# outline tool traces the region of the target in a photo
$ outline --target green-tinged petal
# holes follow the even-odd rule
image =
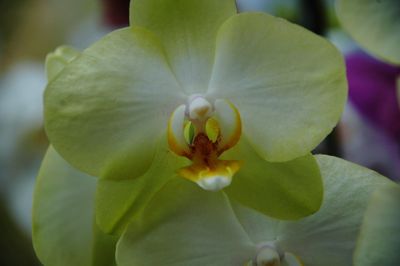
[[[67,46],[59,46],[54,52],[50,53],[46,56],[45,68],[46,70],[47,80],[50,81],[58,75],[65,66],[69,63],[80,54],[79,51],[78,51],[71,47]]]
[[[131,15],[131,24],[144,27],[155,33],[161,40],[165,48],[168,59],[177,78],[188,93],[198,93],[205,92],[208,86],[209,80],[214,58],[216,34],[221,24],[229,17],[236,13],[235,0],[135,0],[131,4],[130,17]]]
[[[221,98],[229,98],[238,109],[241,115],[244,133],[261,156],[270,161],[287,161],[305,155],[321,142],[337,123],[345,102],[347,90],[344,65],[342,57],[338,50],[325,39],[314,34],[301,27],[282,19],[273,17],[264,13],[242,13],[231,18],[223,24],[218,34],[215,63],[208,93],[210,97]]]
[[[280,163],[270,163],[261,158],[249,144],[246,138],[242,137],[240,143],[232,151],[228,151],[226,157],[243,160],[243,165],[233,178],[232,184],[225,189],[228,195],[244,205],[270,216],[286,220],[298,219],[316,212],[321,206],[323,195],[323,187],[321,175],[316,161],[312,155],[304,156],[288,162]]]
[[[250,240],[235,217],[228,200],[222,192],[206,192],[193,183],[183,179],[174,179],[167,184],[152,200],[145,211],[142,220],[131,224],[120,240],[117,246],[117,263],[121,266],[139,265],[200,266],[229,266],[234,265],[241,266],[254,257],[256,248]]]
[[[231,204],[237,218],[250,238],[254,243],[260,243],[277,240],[278,236],[278,231],[280,224],[281,220],[279,220],[266,216],[261,213],[254,210],[246,207],[231,198],[230,199]]]
[[[33,210],[33,242],[36,253],[40,260],[45,265],[60,266],[69,266],[74,265],[78,266],[99,265],[110,266],[110,263],[99,263],[100,261],[112,263],[114,261],[115,239],[101,233],[93,226],[94,222],[94,196],[96,185],[96,178],[88,176],[76,170],[69,165],[50,147],[48,151],[41,167],[35,188]],[[103,247],[100,252],[99,247]]]
[[[324,202],[321,208],[315,215],[308,217],[297,223],[287,223],[280,228],[281,242],[285,249],[299,256],[306,266],[310,266],[325,265],[323,266],[352,265],[352,255],[364,212],[372,192],[378,187],[391,182],[386,178],[371,170],[334,157],[320,155],[316,157],[318,161],[324,181],[325,195]]]
[[[400,64],[400,10],[398,0],[378,0],[374,1],[368,0],[337,0],[337,14],[340,21],[343,26],[358,43],[373,54],[389,62]]]
[[[399,234],[400,230],[400,186],[397,184],[391,184],[375,191],[371,199],[366,212],[354,256],[354,261],[356,266],[373,266],[377,265],[394,266],[400,265],[400,238]]]
[[[324,181],[324,201],[319,211],[312,215],[296,222],[286,222],[268,218],[249,209],[236,205],[235,210],[241,223],[253,241],[257,242],[268,241],[274,241],[284,251],[292,253],[299,257],[305,266],[348,266],[352,265],[352,256],[365,209],[372,192],[377,188],[391,182],[389,180],[373,171],[335,157],[316,155]]]
[[[167,63],[161,46],[151,33],[139,28],[125,28],[111,33],[84,51],[81,56],[70,63],[64,69],[48,86],[45,93],[45,127],[51,142],[59,153],[70,163],[75,167],[94,176],[106,175],[118,179],[139,176],[146,172],[152,161],[157,140],[159,136],[165,132],[169,116],[176,106],[183,101],[180,88]]]
[[[99,227],[104,231],[108,233],[121,233],[129,221],[138,217],[151,199],[163,186],[168,181],[176,175],[176,170],[188,163],[187,159],[178,156],[169,151],[165,140],[159,148],[153,163],[148,172],[139,178],[135,179],[119,180],[99,179],[96,195],[96,217]]]
[[[94,229],[94,240],[92,252],[92,261],[91,266],[116,266],[116,257],[115,259],[116,245],[118,240],[118,236],[113,236],[106,234],[102,231],[100,229],[97,225],[95,219],[93,219]]]

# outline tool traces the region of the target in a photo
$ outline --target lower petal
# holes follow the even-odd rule
[[[233,213],[228,200],[222,192],[211,193],[203,190],[193,183],[183,179],[173,179],[152,199],[141,220],[130,225],[118,243],[117,258],[118,265],[125,266],[135,265],[140,266],[154,265],[183,266],[199,266],[244,265],[255,253],[255,248]]]

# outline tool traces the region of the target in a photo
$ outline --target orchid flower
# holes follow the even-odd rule
[[[109,232],[123,229],[134,214],[139,214],[146,204],[176,175],[194,182],[205,190],[216,191],[223,190],[229,196],[249,207],[280,219],[297,219],[318,211],[322,200],[322,182],[317,164],[310,152],[332,129],[339,119],[346,97],[346,81],[342,56],[328,41],[298,26],[263,13],[247,13],[237,14],[234,0],[189,0],[185,1],[167,0],[137,0],[132,2],[130,10],[130,26],[110,33],[78,55],[50,80],[45,93],[45,127],[51,143],[59,154],[74,167],[92,176],[100,177],[97,193],[96,208],[97,221],[102,231]]]

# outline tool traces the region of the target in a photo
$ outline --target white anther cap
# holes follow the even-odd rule
[[[281,265],[280,261],[280,257],[277,251],[271,248],[266,248],[268,247],[261,249],[257,255],[257,259],[256,257],[257,262],[257,266],[279,266]]]
[[[197,96],[189,103],[188,110],[188,114],[190,119],[195,119],[202,120],[208,118],[209,118],[212,112],[212,106],[205,98],[201,96]]]

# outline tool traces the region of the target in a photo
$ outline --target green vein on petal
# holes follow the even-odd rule
[[[250,240],[237,221],[226,197],[223,192],[206,192],[193,183],[184,179],[178,178],[169,182],[152,200],[142,216],[142,220],[131,224],[119,241],[117,251],[117,262],[119,266],[142,265],[191,266],[202,266],[206,265],[215,266],[243,265],[254,256],[256,248]]]

